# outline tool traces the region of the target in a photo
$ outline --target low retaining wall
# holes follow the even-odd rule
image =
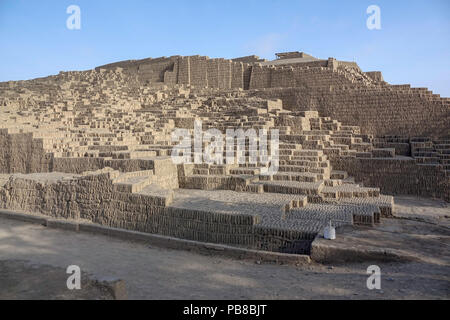
[[[23,175],[16,175],[10,178],[0,190],[0,208],[38,213],[54,218],[61,218],[77,220],[87,220],[105,226],[147,233],[156,234],[197,241],[226,244],[277,252],[284,252],[300,254],[309,253],[310,245],[316,234],[294,231],[263,228],[258,225],[258,215],[229,214],[171,207],[166,198],[152,195],[120,192],[116,189],[111,180],[114,171],[110,172],[72,178],[68,177],[55,181],[42,181]]]
[[[41,215],[35,215],[4,210],[0,210],[0,218],[10,219],[43,225],[48,227],[79,232],[85,232],[104,235],[130,241],[143,242],[156,246],[170,249],[181,250],[187,250],[209,255],[217,255],[246,260],[254,260],[264,262],[287,264],[301,264],[310,263],[310,259],[308,255],[288,254],[240,248],[217,244],[200,242],[175,238],[166,236],[145,233],[103,226],[95,224],[66,220],[51,219]]]

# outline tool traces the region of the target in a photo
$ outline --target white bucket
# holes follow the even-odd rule
[[[324,238],[329,240],[333,240],[336,239],[336,231],[334,227],[332,227],[331,222],[330,220],[329,226],[325,227],[324,232]]]

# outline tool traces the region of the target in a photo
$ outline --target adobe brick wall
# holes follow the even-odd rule
[[[180,84],[190,84],[190,57],[183,57],[178,60],[178,70],[177,83]]]
[[[282,99],[284,108],[291,110],[314,110],[325,116],[336,119],[346,125],[360,126],[362,134],[371,134],[376,136],[391,135],[416,136],[427,136],[435,138],[450,136],[450,127],[448,123],[450,116],[450,102],[444,99],[428,98],[417,93],[403,92],[388,88],[381,90],[371,89],[365,90],[341,88],[305,87],[298,87],[294,88],[277,88],[255,91],[254,95],[269,99],[277,98]]]
[[[190,63],[190,84],[194,86],[200,87],[204,87],[208,86],[207,75],[207,57],[193,56],[189,57]]]
[[[240,88],[244,88],[244,64],[242,63],[232,63],[231,68],[232,66],[231,83],[231,88],[235,88],[236,89]]]
[[[344,170],[354,177],[356,182],[362,182],[366,186],[374,186],[379,187],[382,193],[394,195],[397,194],[407,194],[419,196],[435,197],[450,201],[450,177],[446,177],[443,171],[436,166],[426,165],[418,165],[413,158],[398,160],[400,159],[376,158],[335,158],[330,161],[334,170]]]
[[[197,241],[243,246],[248,248],[279,252],[309,253],[310,244],[316,235],[297,231],[281,230],[257,227],[258,216],[226,214],[166,206],[165,199],[153,196],[120,192],[116,191],[111,181],[109,172],[80,177],[73,180],[65,180],[54,183],[45,183],[23,176],[16,176],[8,181],[4,187],[0,187],[0,208],[38,213],[55,218],[82,219],[106,226],[149,233],[158,234]]]
[[[286,108],[292,110],[318,110],[322,115],[334,118],[346,125],[355,125],[360,126],[363,134],[372,134],[377,136],[390,135],[444,137],[450,137],[450,128],[448,124],[450,117],[450,99],[440,97],[423,88],[412,88],[408,85],[389,85],[384,83],[381,72],[362,72],[355,62],[338,61],[334,59],[321,60],[276,67],[261,65],[253,56],[235,60],[219,59],[197,56],[184,57],[175,56],[153,59],[131,60],[103,66],[98,68],[109,68],[122,67],[137,73],[140,79],[152,82],[160,82],[168,84],[191,84],[195,86],[227,89],[231,88],[256,89],[273,89],[260,94],[268,99],[281,98]]]
[[[382,73],[379,71],[374,71],[370,72],[365,72],[365,74],[374,80],[377,81],[381,82],[385,80],[384,79]]]
[[[231,87],[232,71],[232,66],[231,68],[232,63],[231,60],[219,59],[218,62],[218,88],[223,89],[230,89]]]
[[[51,171],[53,156],[44,152],[42,140],[33,138],[31,133],[10,133],[5,129],[0,129],[0,173],[29,173]]]
[[[80,174],[87,171],[95,171],[107,167],[124,172],[129,172],[145,170],[155,170],[155,174],[167,178],[176,172],[176,168],[172,166],[171,158],[165,159],[109,159],[92,157],[80,158],[56,158],[50,153],[45,152],[42,145],[42,139],[37,139],[33,138],[31,133],[10,133],[5,129],[0,129],[0,173],[20,173],[63,172],[67,173]]]
[[[196,55],[183,57],[179,56],[167,57],[163,57],[155,59],[131,60],[104,65],[96,68],[96,70],[107,69],[123,68],[126,73],[131,73],[136,74],[141,81],[152,83],[164,83],[170,85],[180,84],[224,89],[237,88],[249,89],[251,70],[251,62],[255,61],[254,57],[246,57],[234,60],[220,58],[216,59],[210,59],[209,57]]]
[[[259,65],[253,65],[252,68],[250,78],[250,82],[249,89],[266,88],[271,88],[271,84],[272,67],[267,67]]]

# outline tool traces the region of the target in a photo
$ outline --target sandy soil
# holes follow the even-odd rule
[[[0,294],[0,300],[20,299],[33,300],[39,299],[60,300],[112,300],[113,296],[110,290],[94,279],[91,279],[87,274],[82,275],[81,282],[81,286],[82,290],[68,290],[66,283],[68,276],[63,268],[39,264],[34,264],[26,261],[16,260],[10,260],[6,261],[0,261],[0,280],[1,285]]]
[[[411,197],[399,197],[396,201],[396,210],[395,217],[391,219],[384,219],[374,227],[364,226],[346,226],[338,228],[338,238],[334,241],[320,239],[315,241],[313,245],[325,248],[332,247],[339,247],[351,249],[349,256],[333,257],[334,262],[339,260],[356,261],[360,260],[357,254],[351,254],[352,250],[364,253],[372,251],[383,251],[387,249],[391,252],[395,252],[402,259],[418,261],[434,265],[450,266],[450,208],[448,203],[442,201],[429,199],[422,199]],[[365,256],[366,261],[369,256]]]
[[[0,286],[0,299],[7,297],[25,298],[36,297],[26,292],[42,292],[40,298],[58,298],[65,294],[53,288],[59,288],[66,280],[65,268],[69,265],[78,265],[87,276],[97,279],[112,278],[125,280],[129,298],[134,299],[450,299],[450,267],[447,259],[448,251],[439,260],[438,250],[448,250],[449,241],[448,221],[449,207],[444,202],[406,197],[396,199],[398,213],[403,219],[395,219],[397,225],[404,220],[407,230],[417,230],[418,237],[410,239],[418,243],[424,241],[423,237],[431,237],[426,246],[415,245],[419,252],[423,246],[422,256],[430,256],[435,259],[406,263],[345,263],[333,265],[322,265],[315,263],[305,266],[286,266],[233,260],[215,256],[207,256],[189,252],[156,248],[140,243],[133,243],[104,236],[70,232],[11,220],[0,219],[0,283],[12,283],[13,273],[3,266],[13,264],[15,260],[26,260],[28,265],[43,266],[44,280],[57,284],[48,285],[49,290],[41,290],[42,281],[24,287],[20,282],[7,286]],[[381,269],[381,290],[370,290],[366,288],[367,268],[373,264],[377,264]],[[27,274],[27,270],[19,268],[15,275]],[[396,232],[391,232],[389,241],[394,242]],[[86,292],[84,298],[93,298]],[[56,268],[49,272],[44,268]],[[388,225],[389,220],[382,225]]]

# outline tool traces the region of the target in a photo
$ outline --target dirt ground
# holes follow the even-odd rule
[[[1,285],[0,294],[0,300],[22,299],[29,300],[47,299],[50,300],[112,300],[113,296],[108,289],[94,280],[90,279],[88,275],[84,274],[81,279],[81,286],[82,290],[68,290],[66,283],[68,275],[63,268],[39,264],[34,264],[26,261],[16,260],[10,260],[6,261],[0,261],[0,280]]]
[[[449,217],[450,211],[448,204],[442,201],[426,199],[419,199],[412,197],[399,197],[396,201],[396,210],[395,217],[391,219],[382,219],[381,223],[374,227],[366,226],[346,226],[338,229],[338,236],[336,240],[332,241],[321,239],[316,240],[313,245],[320,248],[346,248],[349,253],[345,256],[345,252],[338,252],[342,256],[334,255],[332,261],[361,261],[361,257],[357,259],[358,255],[364,257],[366,262],[370,258],[380,259],[380,257],[371,257],[371,252],[382,252],[387,250],[403,260],[421,261],[425,263],[446,266],[450,266],[450,221]]]
[[[169,250],[97,235],[71,232],[10,220],[0,219],[0,299],[16,298],[21,299],[107,299],[111,298],[93,279],[111,278],[125,280],[129,299],[378,299],[450,299],[450,276],[449,249],[450,239],[449,223],[450,210],[448,204],[441,201],[408,197],[396,197],[398,219],[386,219],[371,235],[373,239],[383,237],[384,244],[389,244],[397,249],[417,253],[417,261],[405,263],[391,262],[375,262],[339,263],[328,265],[314,263],[304,266],[278,265],[228,259],[218,256],[207,256],[185,251]],[[83,273],[82,288],[78,293],[66,292],[65,284],[68,276],[65,272],[68,265],[79,265]],[[368,267],[374,263],[381,268],[381,290],[368,290],[366,284]],[[360,235],[370,230],[358,229],[345,235],[349,240],[364,245],[365,238]]]

